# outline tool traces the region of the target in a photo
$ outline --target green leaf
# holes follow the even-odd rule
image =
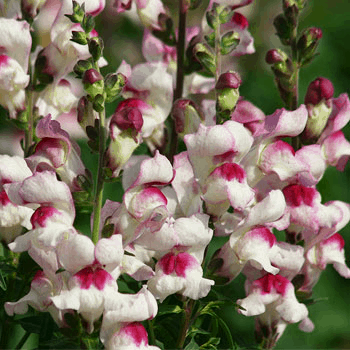
[[[193,337],[198,334],[209,335],[212,333],[210,332],[200,328],[198,328],[194,326],[192,326],[187,336],[191,336]]]
[[[218,346],[220,342],[220,338],[213,337],[209,339],[205,344],[201,345],[199,349],[201,350],[212,349],[217,349],[217,344]]]
[[[26,331],[30,333],[34,333],[39,334],[41,330],[42,326],[42,317],[38,315],[39,316],[35,316],[25,317],[17,320],[17,321],[23,328]]]
[[[155,341],[155,345],[159,347],[161,350],[165,350],[164,344],[160,341],[156,339]]]
[[[217,319],[221,327],[221,328],[225,334],[226,339],[228,342],[230,347],[228,348],[232,349],[236,349],[237,347],[237,346],[234,342],[229,328],[225,321],[220,317],[218,315]]]
[[[7,289],[7,287],[6,282],[4,278],[1,269],[0,272],[0,288],[4,291],[8,290]]]
[[[161,316],[167,314],[175,314],[182,313],[184,310],[178,305],[167,305],[163,306],[161,305],[157,314],[157,316]]]
[[[184,350],[199,350],[200,348],[199,346],[195,341],[193,337],[190,342],[185,348]]]

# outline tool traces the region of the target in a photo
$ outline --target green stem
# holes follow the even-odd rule
[[[176,83],[176,87],[174,91],[173,102],[181,98],[183,94],[184,74],[184,57],[185,53],[186,31],[186,16],[187,14],[185,6],[184,0],[179,0],[179,16],[178,29],[177,52],[177,66]],[[176,132],[174,119],[170,119],[172,120],[172,128],[170,140],[169,153],[168,159],[173,163],[173,158],[177,151],[178,140],[178,136]]]
[[[218,24],[215,29],[215,64],[216,68],[215,77],[215,81],[217,82],[220,76],[221,72],[221,48],[220,43],[221,37],[220,28],[220,24]]]
[[[95,245],[99,241],[100,221],[101,213],[103,197],[103,190],[104,180],[103,176],[104,160],[105,147],[106,143],[105,130],[105,109],[104,111],[99,113],[100,120],[99,127],[99,150],[98,171],[95,189],[96,188],[94,203],[94,210],[93,225],[92,240]]]
[[[186,338],[188,330],[191,320],[192,312],[195,302],[195,300],[187,298],[186,299],[183,304],[184,304],[184,313],[183,317],[182,326],[179,337],[178,339],[176,348],[181,349],[183,348]]]
[[[298,109],[299,89],[299,80],[300,66],[298,61],[297,40],[297,31],[298,23],[293,31],[293,35],[291,43],[292,59],[293,68],[292,81],[292,90],[287,108],[292,111]],[[291,139],[292,146],[294,149],[296,151],[301,148],[301,144],[299,136],[296,136]]]
[[[150,320],[148,320],[148,329],[149,341],[149,345],[156,345],[156,340],[155,336],[153,322],[154,324],[154,319]]]

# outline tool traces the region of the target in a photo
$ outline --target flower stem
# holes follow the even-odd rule
[[[299,74],[300,66],[298,61],[297,44],[297,25],[293,31],[291,46],[293,67],[292,81],[293,87],[293,88],[288,108],[291,110],[295,110],[298,108],[299,82]]]
[[[93,225],[92,240],[95,245],[99,241],[100,222],[101,212],[102,206],[104,178],[103,180],[104,157],[106,140],[105,133],[105,110],[101,111],[99,114],[100,120],[99,127],[99,150],[98,171],[96,183],[95,189],[96,187],[94,202],[94,210]]]
[[[186,32],[186,16],[187,14],[185,4],[185,0],[179,0],[179,16],[178,29],[177,52],[177,64],[176,83],[176,87],[174,91],[173,102],[182,97],[183,92],[184,76],[184,56],[185,52]],[[170,143],[169,150],[169,154],[168,159],[173,163],[173,158],[177,151],[178,137],[175,127],[175,123],[172,118],[172,131],[171,136],[169,142]]]
[[[220,76],[221,72],[221,48],[220,43],[221,37],[220,28],[220,24],[218,24],[215,29],[215,64],[216,68],[215,75],[215,81],[217,82]]]
[[[184,302],[184,313],[181,331],[177,342],[177,347],[175,348],[181,349],[183,348],[186,338],[188,329],[190,324],[192,313],[193,308],[195,303],[195,300],[187,298]]]

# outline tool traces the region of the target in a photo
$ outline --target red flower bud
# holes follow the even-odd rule
[[[143,101],[135,99],[128,99],[121,102],[113,115],[111,121],[111,125],[115,123],[120,130],[124,130],[131,129],[140,132],[143,125],[143,120],[142,113],[137,105],[139,101],[141,109]]]
[[[278,49],[272,49],[268,51],[266,55],[265,60],[268,64],[273,64],[281,62],[285,62],[287,58],[288,58],[284,52]]]
[[[216,90],[220,90],[228,88],[237,89],[241,85],[242,81],[238,73],[236,72],[227,72],[222,74],[221,74],[215,87]]]
[[[83,120],[84,120],[87,108],[88,108],[88,101],[86,97],[87,96],[82,96],[84,97],[81,97],[78,103],[77,110],[77,119],[80,124]]]
[[[89,69],[85,71],[83,78],[83,80],[82,80],[84,84],[93,84],[98,81],[103,80],[103,78],[101,74],[97,71],[94,69]]]
[[[327,100],[333,97],[334,91],[333,85],[331,81],[325,78],[321,77],[317,78],[317,79],[310,83],[304,100],[305,104],[309,104],[316,105],[322,101],[323,100]]]
[[[198,107],[196,105],[192,100],[188,99],[179,99],[174,102],[174,103],[172,111],[172,116],[175,122],[175,128],[177,133],[183,133],[185,129],[186,121],[186,117],[191,116],[190,112],[194,111],[198,111]],[[194,123],[194,120],[191,122]]]

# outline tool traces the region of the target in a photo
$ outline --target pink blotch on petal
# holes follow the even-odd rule
[[[40,207],[36,209],[32,216],[30,220],[33,227],[34,228],[41,227],[45,227],[46,221],[50,218],[56,214],[59,214],[59,212],[56,208],[48,206],[43,206],[45,207]]]
[[[172,273],[174,271],[175,267],[175,254],[173,253],[169,253],[165,255],[159,260],[159,264],[164,273],[168,275]]]
[[[32,281],[36,281],[37,280],[45,277],[45,273],[41,270],[38,270],[34,276]]]
[[[269,242],[270,247],[272,247],[276,242],[276,238],[272,232],[267,228],[263,226],[260,226],[255,228],[250,231],[250,234],[254,236],[260,237],[265,241]]]
[[[139,346],[143,344],[148,344],[148,335],[146,330],[141,323],[135,322],[133,322],[122,328],[120,332],[122,334],[124,333],[125,335],[129,336],[133,339],[134,345]]]
[[[8,197],[7,193],[4,191],[3,190],[0,194],[0,203],[4,206],[5,206],[10,203],[11,203],[10,199]]]
[[[312,206],[313,205],[313,201],[317,193],[317,192],[314,188],[302,186],[303,185],[292,185],[288,186],[283,189],[283,193],[285,197],[287,205],[291,206],[292,207],[296,207],[301,205],[304,204],[308,206]]]
[[[228,181],[237,180],[241,183],[245,180],[246,176],[244,169],[237,164],[235,163],[225,163],[218,167],[213,171],[211,175],[218,176],[223,178]]]
[[[175,271],[178,276],[182,277],[186,277],[186,270],[196,264],[197,262],[195,258],[189,254],[185,252],[181,252],[183,253],[179,253],[176,257],[175,266]]]
[[[160,201],[164,203],[164,205],[167,205],[167,199],[163,193],[162,194],[161,190],[155,187],[150,186],[150,187],[145,188],[141,193],[141,197],[145,197],[143,198],[147,200],[147,199],[151,198],[154,200],[158,199]]]
[[[268,274],[253,282],[253,286],[256,286],[261,288],[262,294],[267,294],[271,293],[275,290],[278,294],[285,295],[287,288],[290,283],[290,281],[286,278],[282,276],[277,274],[277,275]]]
[[[176,275],[182,277],[186,278],[186,270],[196,264],[197,262],[195,258],[189,254],[185,252],[180,252],[180,253],[176,255],[173,253],[169,253],[162,257],[159,262],[160,267],[161,267],[165,274],[169,275],[175,271]]]
[[[106,284],[112,281],[113,281],[113,277],[106,271],[100,267],[94,268],[92,266],[88,266],[75,274],[75,277],[78,279],[80,286],[81,289],[88,289],[93,285],[99,290],[103,290]]]
[[[90,33],[90,37],[92,38],[93,37],[98,37],[98,33],[94,28]]]
[[[343,250],[345,245],[345,242],[343,237],[338,233],[336,233],[327,239],[322,242],[321,245],[337,244],[339,247],[339,251]]]
[[[105,270],[101,268],[96,268],[98,269],[95,269],[93,277],[93,282],[95,286],[98,290],[103,290],[105,285],[113,280],[112,276],[106,271]]]
[[[75,278],[77,278],[79,282],[81,290],[82,289],[89,289],[91,286],[93,282],[93,272],[92,267],[86,267],[75,274]]]
[[[290,151],[295,157],[295,151],[293,147],[289,144],[288,143],[281,140],[279,140],[273,144],[273,148],[277,151],[283,152],[284,151]]]
[[[6,55],[0,55],[0,67],[4,65],[7,65],[9,60],[9,57]]]
[[[151,108],[149,104],[145,102],[140,99],[134,98],[129,98],[119,103],[117,108],[116,108],[115,112],[118,112],[125,108],[134,108],[145,109],[149,109]]]
[[[247,28],[249,24],[249,23],[246,17],[238,12],[235,12],[231,20],[243,30]]]
[[[233,150],[231,150],[222,154],[214,156],[213,161],[214,165],[215,164],[226,162],[231,162],[233,159],[237,154],[237,152]]]

